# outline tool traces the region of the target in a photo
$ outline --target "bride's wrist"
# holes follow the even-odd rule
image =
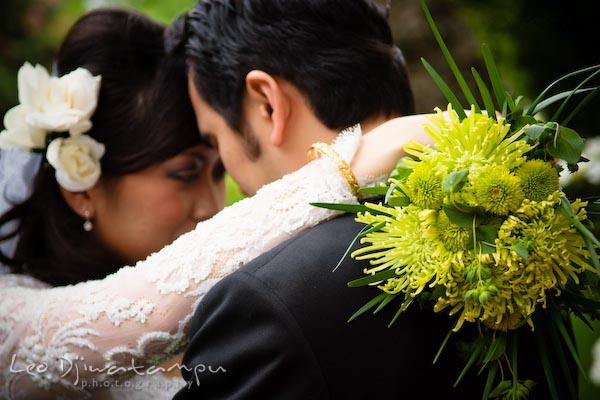
[[[327,157],[337,168],[340,174],[346,181],[353,196],[358,196],[359,185],[355,175],[352,169],[346,160],[331,146],[325,143],[320,142],[312,145],[308,153],[308,160],[312,161],[322,156]]]

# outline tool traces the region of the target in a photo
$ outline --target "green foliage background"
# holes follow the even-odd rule
[[[535,96],[549,83],[561,75],[582,67],[600,63],[600,36],[597,26],[597,14],[590,11],[591,0],[573,0],[566,2],[557,0],[429,0],[428,5],[445,40],[465,76],[470,76],[470,67],[474,66],[483,72],[480,47],[480,42],[486,42],[494,55],[507,88],[531,98]],[[1,0],[0,5],[0,116],[17,103],[16,71],[26,61],[50,67],[54,53],[70,25],[89,9],[100,6],[113,6],[134,8],[164,23],[169,23],[193,5],[195,0]],[[446,102],[420,62],[420,57],[424,57],[436,68],[446,65],[423,16],[418,0],[391,0],[390,19],[395,39],[405,55],[419,112],[431,112],[435,106],[444,106]],[[583,137],[600,136],[600,95],[585,108],[572,125]],[[581,399],[600,399],[600,389],[583,384]],[[228,178],[228,202],[233,202],[242,197],[234,183]],[[595,333],[583,335],[580,344],[589,341],[581,349],[589,349],[589,343],[598,336],[598,326]],[[600,189],[587,187],[582,196],[600,193]],[[439,68],[447,82],[453,82],[449,71]],[[578,332],[587,332],[587,328],[577,326]]]

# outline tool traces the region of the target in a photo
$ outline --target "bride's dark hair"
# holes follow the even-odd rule
[[[88,69],[93,75],[101,75],[101,85],[97,108],[91,119],[94,127],[86,133],[107,147],[101,162],[102,179],[113,179],[125,174],[132,173],[169,158],[201,141],[194,115],[187,93],[186,65],[183,56],[166,51],[164,45],[165,27],[136,12],[118,9],[98,9],[87,14],[77,21],[67,34],[56,57],[55,71],[60,77],[80,67]],[[0,227],[18,220],[17,230],[0,237],[0,242],[18,235],[18,243],[13,257],[0,253],[0,261],[12,268],[13,272],[28,274],[53,285],[61,285],[99,278],[116,271],[123,261],[82,228],[84,220],[70,209],[62,197],[52,168],[43,164],[35,178],[32,196],[0,217]]]

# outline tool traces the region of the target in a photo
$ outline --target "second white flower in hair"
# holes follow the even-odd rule
[[[101,174],[100,160],[105,151],[105,146],[86,135],[72,137],[55,139],[49,144],[46,155],[48,161],[56,171],[56,179],[61,187],[72,192],[78,192],[87,190],[93,187],[97,182]]]
[[[28,107],[29,113],[26,118],[28,124],[33,127],[56,132],[68,131],[73,136],[80,135],[91,128],[90,118],[96,108],[101,79],[100,76],[93,76],[87,69],[79,68],[61,77],[50,77],[45,69],[39,66],[33,67],[27,63],[19,70],[18,79],[20,103]]]

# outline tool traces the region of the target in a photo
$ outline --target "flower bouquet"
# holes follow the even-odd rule
[[[455,324],[442,344],[436,360],[452,336],[467,324],[474,324],[478,333],[469,344],[466,364],[456,383],[474,366],[480,374],[487,373],[483,398],[526,399],[535,383],[518,375],[518,331],[528,329],[533,331],[550,393],[554,399],[576,396],[576,384],[571,378],[570,363],[577,365],[585,377],[565,316],[573,314],[586,321],[600,318],[600,265],[598,254],[600,243],[589,228],[598,215],[600,202],[569,200],[560,189],[558,160],[563,160],[572,172],[580,161],[583,139],[566,125],[576,113],[600,88],[588,84],[600,74],[600,65],[583,69],[558,79],[530,104],[504,91],[491,53],[484,44],[483,54],[492,89],[488,89],[477,70],[471,70],[484,104],[481,108],[468,87],[438,31],[425,3],[420,0],[429,24],[470,106],[465,108],[431,65],[422,61],[450,103],[445,113],[438,109],[425,128],[435,143],[431,146],[412,141],[405,146],[406,153],[412,156],[400,159],[386,186],[360,189],[362,193],[382,196],[384,201],[349,207],[329,204],[316,205],[357,213],[357,220],[366,226],[359,235],[362,247],[352,252],[351,257],[371,262],[363,278],[350,282],[349,287],[372,286],[377,295],[352,316],[351,320],[370,310],[377,312],[396,299],[401,303],[390,325],[415,301],[455,318]],[[583,76],[573,90],[549,95],[556,83]],[[564,105],[575,98],[583,98],[571,114],[559,121]],[[550,104],[563,103],[550,119],[540,117]],[[551,362],[546,346],[552,347],[558,363]]]

